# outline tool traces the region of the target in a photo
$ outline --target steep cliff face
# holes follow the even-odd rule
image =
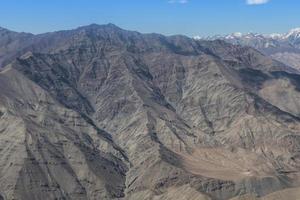
[[[37,53],[33,50],[18,58],[0,72],[0,110],[1,136],[0,194],[7,199],[175,199],[218,199],[267,197],[276,195],[299,186],[299,178],[300,116],[298,99],[299,95],[299,77],[293,70],[278,62],[272,60],[252,49],[228,44],[221,41],[196,41],[183,36],[166,37],[158,34],[143,34],[123,30],[111,24],[103,26],[93,25],[66,32],[59,32],[58,38],[64,42],[58,43],[45,53]],[[69,36],[62,40],[60,34]],[[57,40],[53,32],[51,37]]]

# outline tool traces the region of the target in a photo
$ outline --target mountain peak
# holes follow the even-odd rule
[[[240,32],[236,32],[232,34],[232,35],[236,37],[240,37],[244,35]]]
[[[292,33],[296,33],[300,32],[300,27],[292,29],[288,32]]]
[[[292,38],[297,39],[295,38],[300,38],[300,28],[293,28],[295,29],[291,29],[288,33],[283,36],[283,38],[287,39],[288,38]]]
[[[92,30],[103,29],[122,30],[122,29],[114,24],[110,23],[102,25],[96,24],[97,23],[93,23],[91,24],[86,26],[82,26],[77,29],[84,30]]]

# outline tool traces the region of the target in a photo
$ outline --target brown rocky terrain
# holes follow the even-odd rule
[[[300,185],[300,133],[299,76],[294,70],[279,62],[265,56],[252,48],[232,45],[219,40],[213,41],[198,41],[182,36],[167,37],[157,34],[144,34],[123,30],[109,23],[109,25],[92,25],[72,30],[33,36],[35,38],[43,38],[43,46],[40,39],[35,39],[28,51],[15,54],[14,59],[0,71],[0,199],[108,199],[141,200],[178,199],[187,200],[264,199],[280,199],[282,195],[291,200],[297,199]]]

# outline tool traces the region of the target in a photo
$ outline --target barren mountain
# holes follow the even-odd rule
[[[0,199],[107,199],[142,200],[177,199],[188,200],[263,199],[279,199],[282,194],[291,200],[297,199],[297,190],[300,186],[300,91],[300,77],[293,69],[260,53],[252,48],[233,45],[219,40],[213,41],[197,41],[184,36],[175,36],[167,37],[157,34],[144,34],[124,30],[111,24],[102,26],[92,25],[69,31],[64,31],[33,36],[36,49],[32,47],[1,70],[0,75]]]

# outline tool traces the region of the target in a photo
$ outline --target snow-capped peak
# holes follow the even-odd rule
[[[294,42],[300,39],[300,28],[294,28],[289,31],[289,32],[281,34],[279,33],[267,34],[251,33],[244,33],[236,32],[231,34],[225,35],[217,35],[206,37],[197,36],[193,37],[194,39],[199,40],[204,39],[209,40],[224,39],[222,40],[237,41],[239,44],[239,41],[244,40],[248,43],[252,41],[256,41],[256,43],[260,43],[264,41],[267,42],[263,45],[268,46],[268,47],[274,45],[274,42],[280,42],[278,41],[284,42],[288,41],[290,42]]]
[[[296,29],[291,29],[288,33],[283,36],[284,39],[291,38],[300,38],[300,28],[294,28]]]
[[[230,34],[226,36],[225,35],[225,39],[230,39],[239,38],[243,36],[243,34],[239,32],[235,32],[235,33]]]
[[[267,35],[264,36],[269,37],[273,39],[281,39],[283,36],[283,34],[275,33]]]
[[[193,39],[198,40],[200,40],[204,37],[198,36],[194,36]]]
[[[240,32],[236,32],[232,34],[233,36],[238,37],[242,37],[244,35]]]

